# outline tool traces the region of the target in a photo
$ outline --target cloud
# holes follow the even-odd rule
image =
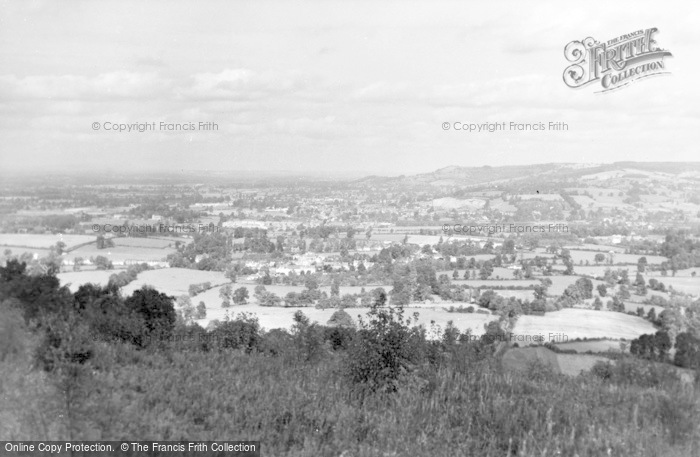
[[[120,72],[105,73],[92,77],[81,75],[36,75],[19,78],[14,75],[6,75],[0,76],[0,99],[10,101],[22,101],[45,100],[57,101],[61,100],[72,101],[78,100],[91,101],[107,101],[117,99],[142,100],[163,97],[170,89],[170,81],[163,79],[156,73],[144,73],[120,71]]]
[[[266,99],[271,97],[288,96],[306,89],[307,85],[299,75],[287,76],[277,73],[268,72],[264,73],[258,73],[248,69],[226,69],[217,73],[199,73],[192,75],[190,85],[184,88],[180,94],[184,98],[195,100],[238,100],[245,101]]]

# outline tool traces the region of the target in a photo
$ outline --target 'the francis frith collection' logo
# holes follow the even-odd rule
[[[652,76],[670,74],[666,69],[665,57],[672,57],[672,52],[659,48],[654,38],[657,28],[650,28],[643,30],[638,30],[604,42],[600,42],[590,37],[580,41],[573,41],[566,45],[564,52],[567,60],[572,63],[565,69],[563,76],[564,81],[570,88],[580,88],[598,81],[602,88],[599,92],[607,92],[623,88],[635,81]]]

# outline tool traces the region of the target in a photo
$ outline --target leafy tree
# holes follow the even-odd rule
[[[605,284],[600,284],[597,286],[597,290],[600,296],[601,297],[605,297],[607,294],[607,288]]]
[[[78,272],[84,264],[84,259],[81,257],[75,257],[73,263],[73,271],[74,271]]]
[[[535,299],[538,300],[545,299],[547,295],[548,289],[547,285],[542,284],[538,284],[540,285],[536,285],[533,289],[533,294]]]
[[[210,339],[216,343],[216,348],[220,351],[228,349],[240,349],[248,353],[250,353],[257,349],[261,342],[261,329],[257,318],[247,313],[240,313],[234,320],[222,322],[211,332]]]
[[[113,265],[111,261],[106,257],[102,256],[96,256],[93,260],[94,265],[95,265],[98,270],[109,270],[113,269]]]
[[[647,264],[647,258],[643,256],[638,259],[637,267],[637,271],[640,273],[641,273],[645,272]]]
[[[591,280],[587,278],[580,278],[574,283],[579,290],[583,299],[588,299],[592,298],[593,284]]]
[[[337,277],[332,280],[330,291],[331,296],[339,297],[340,295],[340,285],[339,280]]]
[[[689,332],[682,332],[677,335],[675,344],[676,352],[674,356],[674,364],[686,368],[700,370],[700,338],[698,338]]]
[[[190,299],[189,295],[180,295],[176,300],[178,310],[183,320],[186,325],[190,323],[195,316],[195,309]]]
[[[206,317],[206,306],[204,302],[200,301],[196,308],[195,319],[205,319]]]
[[[596,296],[594,300],[593,305],[595,310],[601,310],[603,304],[601,299],[599,298],[601,297]]]
[[[293,317],[292,335],[294,339],[294,343],[297,355],[300,359],[306,362],[312,361],[320,358],[323,353],[323,330],[315,323],[311,323],[308,317],[304,315],[302,311],[296,311]]]
[[[247,303],[247,300],[249,296],[248,289],[245,287],[241,287],[237,289],[236,289],[234,293],[232,298],[234,303],[237,305],[243,305]]]
[[[668,352],[671,347],[671,341],[669,335],[666,331],[660,330],[653,335],[649,334],[641,335],[639,338],[632,340],[630,347],[630,352],[634,355],[645,359],[657,361],[663,361],[666,359]]]
[[[259,302],[267,291],[264,285],[257,285],[254,289],[254,298],[256,298]]]
[[[345,310],[341,309],[334,312],[329,320],[328,319],[327,325],[332,326],[338,326],[343,327],[354,328],[355,326],[354,322],[351,316],[345,311]]]
[[[282,302],[281,298],[275,294],[270,292],[264,292],[261,298],[260,302],[260,306],[266,306],[270,307],[275,306],[280,306]]]
[[[129,297],[125,301],[126,307],[132,310],[142,317],[146,331],[145,338],[138,342],[142,346],[146,346],[152,341],[166,341],[171,335],[176,319],[176,315],[173,304],[173,297],[167,295],[159,292],[154,289],[145,286],[141,289],[137,290]]]
[[[651,308],[647,314],[647,319],[652,322],[656,321],[656,313],[654,308]]]
[[[398,388],[401,379],[410,373],[421,359],[422,334],[414,327],[410,326],[411,321],[404,318],[403,307],[383,307],[384,299],[374,303],[368,314],[369,321],[360,320],[359,324],[360,328],[350,346],[344,368],[345,376],[353,387],[353,392],[361,398],[378,391],[395,392]]]
[[[573,261],[569,258],[565,258],[564,260],[564,264],[566,267],[563,273],[565,275],[573,275],[574,273],[574,266]]]
[[[489,261],[484,261],[479,271],[479,275],[480,279],[485,280],[489,278],[493,272],[493,264]]]

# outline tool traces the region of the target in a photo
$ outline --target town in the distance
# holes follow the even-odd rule
[[[0,183],[0,432],[11,439],[133,441],[243,440],[265,455],[478,455],[491,456],[592,455],[697,456],[700,358],[700,163],[624,163],[604,164],[551,164],[493,167],[450,167],[414,176],[347,178],[291,175],[273,172],[9,176]]]
[[[449,167],[423,175],[340,180],[248,174],[242,178],[222,173],[142,177],[108,177],[82,182],[77,179],[7,180],[2,187],[1,264],[13,259],[27,263],[27,271],[39,274],[51,271],[74,292],[83,284],[116,285],[125,296],[147,286],[173,297],[178,319],[211,328],[243,312],[255,316],[263,328],[292,328],[294,312],[301,310],[313,321],[332,324],[340,309],[349,323],[365,312],[381,293],[386,295],[388,304],[405,306],[417,312],[417,323],[436,339],[449,325],[478,337],[498,326],[506,343],[517,346],[542,345],[578,353],[611,351],[655,351],[630,342],[661,329],[675,336],[698,324],[699,279],[700,164],[617,163],[600,165],[560,164],[501,167]],[[573,375],[593,365],[599,358],[586,357],[566,367]]]

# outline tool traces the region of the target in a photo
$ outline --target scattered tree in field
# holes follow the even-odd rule
[[[205,319],[206,317],[206,306],[204,302],[200,301],[196,308],[195,319]]]
[[[607,288],[605,284],[600,284],[597,286],[597,290],[600,296],[601,297],[605,297],[607,294]]]
[[[648,312],[647,315],[647,319],[652,322],[656,321],[656,315],[655,308],[651,308]]]
[[[593,305],[595,310],[601,310],[603,304],[601,299],[599,298],[601,297],[596,296],[594,300]]]
[[[638,273],[644,273],[646,269],[647,265],[647,261],[646,257],[643,256],[638,259],[637,265],[637,269]]]
[[[584,299],[588,299],[592,298],[593,284],[591,280],[587,278],[579,278],[575,283],[576,287],[580,290],[582,298]]]
[[[113,265],[112,263],[107,257],[103,256],[96,256],[96,257],[92,259],[93,264],[95,265],[98,270],[109,270],[113,269]]]
[[[656,361],[664,361],[671,346],[671,341],[669,335],[666,331],[660,330],[653,335],[649,334],[642,335],[638,338],[631,341],[630,350],[632,354],[645,359]]]
[[[226,308],[231,306],[231,301],[233,298],[233,289],[231,284],[226,284],[219,289],[219,296],[222,300],[222,307]]]
[[[185,324],[189,324],[195,317],[195,309],[191,302],[189,295],[182,295],[177,297],[176,301],[177,305],[177,309],[182,317]]]
[[[338,278],[334,278],[331,284],[330,293],[331,296],[339,297],[340,295],[340,284]]]
[[[493,264],[489,261],[484,261],[479,271],[479,275],[480,279],[485,280],[489,278],[493,272]]]
[[[211,288],[211,282],[202,282],[204,283],[192,284],[189,286],[188,291],[189,295],[193,297],[200,293],[201,293]]]
[[[344,310],[341,309],[334,312],[330,319],[328,320],[327,325],[332,326],[338,326],[343,327],[354,328],[355,325],[351,316]]]
[[[236,289],[232,296],[233,302],[237,305],[243,305],[247,303],[247,300],[249,296],[248,289],[245,287],[241,287],[237,289]]]

